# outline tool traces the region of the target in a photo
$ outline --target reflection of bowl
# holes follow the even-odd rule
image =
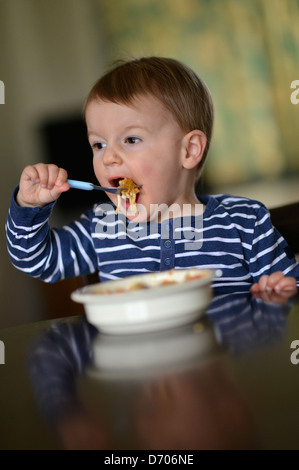
[[[77,290],[71,294],[73,300],[84,304],[87,320],[103,332],[113,334],[128,334],[155,331],[186,324],[202,316],[211,299],[211,279],[217,275],[216,271],[193,269],[173,270],[133,276],[118,280],[95,284]]]
[[[219,348],[211,325],[206,321],[202,321],[167,330],[137,335],[98,335],[93,342],[93,363],[88,369],[88,373],[97,377],[107,379],[133,379],[154,377],[183,371],[196,366],[201,362],[217,352]]]

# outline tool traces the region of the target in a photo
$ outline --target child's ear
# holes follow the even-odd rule
[[[205,135],[202,131],[198,130],[193,130],[184,136],[183,143],[183,147],[184,151],[183,156],[183,167],[187,169],[191,169],[197,166],[201,160],[204,152],[205,146],[206,148],[207,139]]]

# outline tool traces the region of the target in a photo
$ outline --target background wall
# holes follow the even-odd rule
[[[299,0],[293,0],[158,0],[0,0],[0,79],[5,83],[5,104],[0,105],[1,204],[0,215],[3,228],[12,192],[25,165],[48,159],[48,153],[40,134],[41,125],[46,121],[69,119],[80,116],[82,105],[87,92],[98,77],[116,58],[145,55],[162,55],[174,57],[187,63],[205,79],[214,97],[216,112],[214,138],[203,176],[204,186],[210,191],[226,191],[258,198],[270,206],[299,198],[298,181],[299,168],[298,145],[299,106],[291,102],[291,83],[299,77]],[[1,298],[0,327],[42,319],[47,316],[45,304],[55,291],[48,285],[47,296],[41,283],[18,272],[11,266],[6,253],[4,229],[0,234],[1,249],[0,254]],[[53,222],[65,221],[65,214],[57,208]],[[92,165],[84,154],[84,165]],[[70,140],[70,155],[73,150]],[[55,302],[63,302],[57,297]]]
[[[42,145],[39,127],[45,120],[80,114],[83,102],[87,92],[102,70],[102,47],[99,18],[95,23],[94,16],[93,2],[78,0],[0,0],[0,76],[5,85],[5,104],[0,106],[0,151],[2,166],[0,174],[1,208],[0,261],[1,291],[0,327],[42,319],[46,313],[44,307],[45,293],[40,281],[27,277],[12,267],[8,259],[3,229],[13,189],[18,182],[22,169],[28,164],[46,160],[46,150]],[[72,152],[72,142],[69,142],[69,152]],[[62,300],[55,298],[58,304]]]
[[[116,57],[121,53],[125,55],[144,55],[153,54],[173,56],[187,63],[205,79],[215,100],[216,116],[214,138],[205,176],[211,185],[228,184],[256,179],[268,179],[299,170],[297,129],[299,122],[299,110],[290,101],[291,90],[290,85],[298,76],[299,46],[299,4],[297,0],[193,0],[142,0],[115,1],[107,0],[97,0],[98,19],[105,17],[103,25],[108,47],[107,53],[108,57]]]

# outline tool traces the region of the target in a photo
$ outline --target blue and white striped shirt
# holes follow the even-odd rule
[[[264,274],[283,271],[285,275],[296,277],[299,286],[299,267],[287,243],[272,225],[268,211],[262,203],[244,198],[225,195],[203,196],[200,201],[207,206],[202,217],[185,217],[170,219],[160,224],[130,222],[122,213],[115,215],[115,207],[111,204],[96,205],[82,215],[80,219],[60,228],[51,229],[48,222],[54,203],[41,208],[22,208],[17,205],[13,196],[6,226],[7,240],[9,255],[14,266],[24,272],[48,282],[55,282],[66,278],[84,275],[97,271],[101,281],[116,279],[136,274],[166,270],[192,267],[222,269],[222,277],[214,280],[213,285],[216,292],[245,291]]]

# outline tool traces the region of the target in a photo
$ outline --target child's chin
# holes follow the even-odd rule
[[[136,206],[137,208],[137,212],[134,212],[129,209],[128,208],[125,212],[126,217],[131,221],[133,221],[137,223],[146,222],[148,221],[149,215],[147,212],[146,208],[141,204],[137,204]]]

